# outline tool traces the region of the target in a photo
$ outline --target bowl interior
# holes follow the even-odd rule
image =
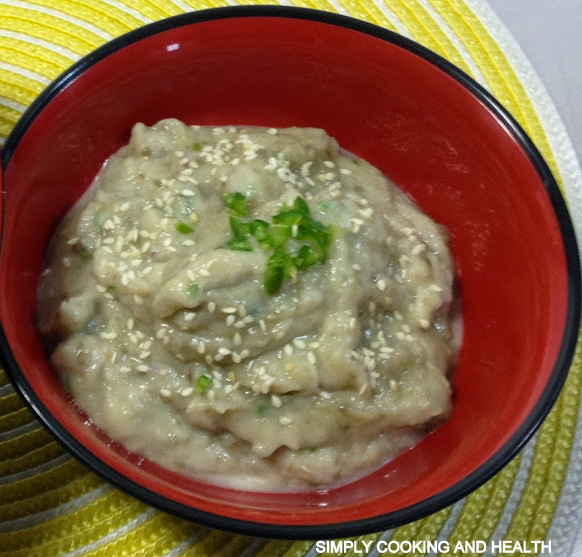
[[[123,49],[95,56],[68,78],[13,143],[5,173],[5,227],[0,266],[0,317],[10,349],[3,356],[17,383],[46,423],[83,459],[100,458],[93,466],[113,481],[165,509],[208,523],[206,512],[241,521],[292,526],[355,523],[393,512],[383,525],[400,522],[448,503],[493,473],[519,445],[519,441],[545,413],[541,407],[553,399],[560,385],[553,368],[560,356],[567,317],[569,276],[560,226],[542,178],[509,123],[450,74],[403,46],[343,25],[272,15],[188,21],[127,44]],[[400,185],[428,214],[448,228],[457,263],[464,308],[464,339],[456,376],[454,412],[450,420],[416,447],[363,479],[336,489],[290,494],[251,493],[207,485],[172,474],[126,451],[87,423],[56,380],[35,329],[36,288],[47,238],[63,215],[89,185],[105,159],[127,141],[134,122],[152,123],[171,116],[191,123],[323,127],[345,148],[369,161]],[[210,524],[233,529],[233,523],[210,518]]]

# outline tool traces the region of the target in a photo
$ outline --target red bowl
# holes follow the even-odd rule
[[[193,521],[236,532],[270,537],[307,538],[346,536],[381,530],[420,518],[465,496],[500,470],[523,445],[548,413],[564,382],[574,350],[580,315],[580,270],[576,242],[569,216],[555,181],[530,139],[499,103],[461,71],[423,47],[389,31],[345,17],[305,9],[265,7],[237,7],[191,13],[149,25],[113,41],[81,60],[49,87],[23,116],[4,146],[5,219],[0,264],[1,359],[12,380],[46,427],[78,458],[109,481],[150,504]],[[449,229],[457,263],[464,308],[464,338],[456,374],[454,410],[450,420],[416,446],[369,476],[341,487],[300,493],[259,493],[218,487],[182,477],[129,452],[95,428],[70,400],[50,367],[35,327],[36,287],[47,239],[57,222],[87,188],[105,160],[128,140],[130,128],[137,120],[150,124],[171,116],[190,123],[280,126],[314,126],[325,128],[345,148],[373,163],[402,187],[430,215]]]

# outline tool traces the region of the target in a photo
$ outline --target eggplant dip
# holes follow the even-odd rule
[[[38,328],[47,345],[52,364],[75,401],[99,428],[125,447],[171,469],[206,480],[249,489],[306,489],[348,481],[376,467],[417,442],[451,413],[451,370],[457,348],[453,299],[454,265],[444,229],[424,214],[385,177],[367,162],[339,150],[337,142],[320,129],[281,129],[189,126],[170,118],[150,127],[136,123],[129,143],[106,163],[90,190],[68,214],[50,242],[39,286]]]

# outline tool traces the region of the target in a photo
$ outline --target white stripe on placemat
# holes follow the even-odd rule
[[[253,555],[267,543],[267,540],[263,539],[257,538],[248,546],[242,551],[238,557],[250,557]]]
[[[164,555],[163,557],[179,557],[179,555],[186,551],[198,542],[202,536],[209,531],[205,528],[200,527],[194,534],[184,541],[182,542],[173,549]]]
[[[8,395],[13,393],[14,392],[14,388],[12,384],[13,383],[8,383],[0,387],[0,397],[8,396]]]
[[[174,4],[186,12],[188,12],[195,11],[193,7],[187,4],[181,0],[171,0]]]
[[[36,475],[47,472],[71,460],[73,458],[67,453],[45,462],[37,466],[8,475],[0,477],[0,486],[21,481]]]
[[[381,555],[387,555],[384,553],[380,554],[378,548],[378,542],[383,541],[388,542],[392,537],[395,530],[391,529],[384,532],[377,540],[372,549],[368,554],[367,557],[378,557]]]
[[[75,511],[96,500],[113,489],[112,485],[105,483],[100,486],[68,502],[37,513],[11,520],[0,522],[0,533],[5,533],[37,526],[71,512]]]
[[[372,0],[374,4],[378,9],[390,22],[395,28],[398,33],[402,35],[410,38],[410,34],[408,29],[405,25],[395,13],[387,6],[383,0]]]
[[[0,442],[4,442],[24,434],[29,433],[37,429],[41,429],[43,427],[35,420],[32,421],[13,429],[2,432],[0,432]]]
[[[78,60],[81,56],[67,48],[45,40],[27,35],[23,33],[11,31],[4,29],[0,29],[0,37],[12,38],[27,43],[33,44],[39,46],[68,58],[74,61]]]
[[[111,40],[112,36],[108,33],[97,27],[89,22],[70,15],[57,9],[51,8],[36,4],[32,4],[21,0],[3,0],[3,3],[10,6],[27,10],[34,12],[38,12],[55,17],[68,22],[99,36],[106,40]]]
[[[124,12],[145,23],[151,23],[152,20],[142,14],[138,11],[116,0],[100,0],[103,2],[118,9],[123,12]]]
[[[51,83],[52,79],[43,75],[32,70],[26,69],[20,66],[16,66],[12,64],[0,61],[0,69],[14,73],[21,76],[26,77],[35,81],[42,83],[43,85],[47,85]]]
[[[96,541],[78,548],[70,552],[61,555],[60,557],[79,557],[104,545],[126,534],[144,523],[151,518],[160,511],[158,511],[152,507],[129,522]]]
[[[0,105],[2,105],[22,113],[26,110],[26,106],[16,101],[4,97],[0,97]]]
[[[441,15],[439,11],[427,0],[418,0],[419,2],[428,13],[436,24],[440,28],[455,47],[469,68],[473,78],[483,86],[488,88],[487,80],[474,60],[454,30]]]

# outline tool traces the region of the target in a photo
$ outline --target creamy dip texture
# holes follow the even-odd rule
[[[425,215],[376,169],[364,161],[339,150],[336,141],[320,129],[279,129],[189,126],[170,118],[150,127],[135,125],[129,144],[107,162],[87,195],[70,211],[50,243],[45,270],[40,279],[38,325],[59,376],[77,403],[101,429],[128,448],[176,471],[225,484],[258,489],[302,489],[350,480],[411,446],[449,414],[451,407],[450,371],[455,352],[452,312],[454,268],[445,230]]]

